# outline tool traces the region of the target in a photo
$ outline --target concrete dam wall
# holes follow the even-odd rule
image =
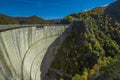
[[[45,26],[42,28],[36,27],[32,27],[20,28],[3,31],[0,32],[0,80],[41,80],[40,74],[43,78],[46,73],[47,73],[47,69],[48,69],[50,64],[53,59],[55,54],[58,51],[56,51],[60,46],[61,45],[63,40],[64,40],[68,33],[66,32],[68,31],[67,29],[69,26]]]

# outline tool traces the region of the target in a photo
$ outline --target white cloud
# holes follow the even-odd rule
[[[106,4],[104,5],[102,6],[104,7],[109,5],[110,4]]]

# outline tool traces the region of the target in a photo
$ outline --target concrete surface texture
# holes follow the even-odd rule
[[[66,36],[64,32],[68,27],[69,26],[45,26],[41,28],[37,27],[30,27],[7,30],[2,32],[0,32],[0,80],[41,80],[41,76],[40,78],[41,72],[42,72],[44,76],[48,69],[50,64],[53,59],[52,56],[56,53],[55,48],[59,48],[62,43],[62,42]],[[61,35],[64,33],[64,36]],[[41,69],[41,65],[42,63],[42,67]],[[56,41],[57,39],[57,43]]]

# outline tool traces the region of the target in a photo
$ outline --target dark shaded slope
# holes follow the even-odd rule
[[[117,1],[111,4],[106,8],[105,13],[109,15],[113,20],[117,20],[120,21],[120,0],[117,0]]]

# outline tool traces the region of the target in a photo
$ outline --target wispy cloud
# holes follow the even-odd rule
[[[86,12],[92,9],[87,9],[83,11]]]
[[[104,7],[109,5],[110,4],[106,4],[104,5],[102,6]]]

